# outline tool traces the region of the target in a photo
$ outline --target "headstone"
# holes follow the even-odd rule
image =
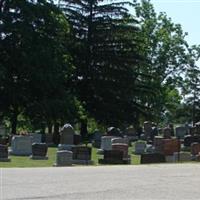
[[[192,143],[200,143],[200,136],[198,135],[192,135],[194,136],[190,135],[186,135],[188,136],[185,136],[184,141],[184,146],[186,147],[190,147]]]
[[[164,145],[164,140],[163,142],[164,138],[161,136],[157,136],[154,138],[154,142],[155,152],[158,153],[163,153]]]
[[[101,132],[97,131],[96,130],[93,134],[92,143],[93,147],[100,148],[101,144],[101,138],[103,135]]]
[[[196,127],[190,127],[189,131],[189,135],[194,136],[196,133]]]
[[[55,162],[54,166],[71,166],[72,164],[72,159],[73,153],[70,151],[62,150],[64,151],[57,151],[56,158],[56,164]]]
[[[64,150],[68,151],[72,151],[72,149],[75,145],[59,144],[58,147],[58,151],[63,151]]]
[[[74,135],[75,133],[73,127],[69,124],[65,124],[62,129],[60,135],[60,144],[69,144],[73,145],[74,143]]]
[[[150,138],[152,133],[152,122],[148,121],[145,121],[143,125],[144,127],[144,133],[146,137],[146,138]]]
[[[135,142],[135,154],[144,154],[146,151],[146,144],[147,143],[143,142],[137,141],[139,142]]]
[[[11,143],[11,152],[9,152],[13,155],[26,156],[30,156],[32,153],[32,137],[28,136],[13,136]]]
[[[146,151],[147,153],[154,154],[156,153],[155,149],[156,148],[152,145],[147,144]]]
[[[141,164],[145,164],[156,163],[162,163],[166,162],[165,160],[165,156],[163,154],[155,153],[150,153],[146,154],[142,154],[141,157]]]
[[[46,160],[49,158],[47,157],[48,145],[45,143],[33,143],[32,146],[32,154],[31,159],[38,160]]]
[[[169,155],[173,155],[175,153],[173,152],[178,152],[180,151],[180,147],[181,145],[179,140],[175,139],[164,139],[163,142],[164,142],[163,149],[163,154],[167,156]]]
[[[10,158],[8,156],[8,147],[5,145],[1,145],[0,143],[0,162],[9,162],[10,160]]]
[[[171,163],[175,162],[174,155],[168,155],[170,156],[165,156],[165,159],[167,163]]]
[[[123,144],[127,144],[128,146],[129,140],[128,142],[128,138],[114,138],[110,141],[112,141],[112,144],[120,143]]]
[[[174,161],[176,162],[181,161],[179,162],[184,162],[191,161],[191,154],[188,152],[175,152],[173,156],[174,156]]]
[[[182,139],[184,139],[185,135],[187,135],[187,128],[183,126],[179,126],[181,127],[176,127],[175,131],[176,129],[176,137]]]
[[[112,150],[118,150],[123,152],[123,158],[127,159],[128,157],[128,144],[125,144],[121,143],[123,144],[117,143],[113,144],[112,145]]]
[[[117,137],[109,136],[103,136],[101,139],[101,149],[104,150],[112,150],[112,139]]]
[[[171,137],[171,129],[167,127],[163,129],[163,137],[166,139],[170,139]]]
[[[109,151],[104,151],[104,159],[99,159],[99,163],[102,164],[126,164],[127,162],[128,161],[124,161],[123,158],[123,152],[118,150],[107,150]]]
[[[198,143],[192,143],[191,146],[191,153],[192,155],[196,155],[200,153],[200,144]]]
[[[113,127],[109,127],[107,130],[107,136],[113,136],[118,137],[122,137],[122,135],[120,131],[120,129]]]
[[[134,127],[130,127],[125,130],[125,135],[130,136],[137,136],[137,135],[136,131]]]
[[[74,147],[72,148],[73,156],[73,164],[93,164],[92,160],[91,159],[92,151],[91,147],[79,146]]]
[[[35,143],[41,143],[42,141],[42,135],[37,133],[34,133],[29,135],[32,137],[32,144]]]

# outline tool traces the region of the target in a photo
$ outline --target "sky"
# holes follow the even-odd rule
[[[160,12],[166,12],[168,17],[171,17],[173,22],[175,23],[179,23],[181,24],[184,31],[184,32],[188,32],[188,37],[187,35],[186,39],[190,45],[199,44],[200,44],[200,0],[151,0],[157,13]]]

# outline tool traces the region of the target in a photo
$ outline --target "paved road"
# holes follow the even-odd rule
[[[165,199],[174,200],[200,200],[200,164],[166,164],[163,165],[124,166],[77,167],[57,168],[45,168],[13,169],[1,169],[1,190],[0,199],[3,200],[52,200],[131,200],[167,200]]]

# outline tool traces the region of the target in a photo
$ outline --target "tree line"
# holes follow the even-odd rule
[[[49,132],[58,132],[60,126],[66,122],[74,124],[80,122],[82,135],[87,134],[88,123],[93,119],[97,125],[122,127],[132,124],[137,128],[143,120],[153,120],[158,123],[174,121],[178,122],[185,121],[197,121],[199,116],[199,69],[196,63],[200,54],[200,49],[198,45],[190,46],[186,40],[187,33],[183,31],[180,24],[173,23],[166,13],[156,13],[150,1],[144,0],[137,2],[124,1],[80,0],[76,1],[68,0],[51,1],[47,0],[0,0],[0,121],[5,122],[11,127],[11,131],[14,135],[20,127],[28,127],[32,130],[40,130],[44,131],[47,126]]]

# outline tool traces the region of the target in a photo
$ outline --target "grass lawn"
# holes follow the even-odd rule
[[[33,160],[31,159],[27,156],[10,156],[11,160],[11,162],[0,162],[0,168],[8,168],[17,167],[21,168],[26,167],[52,167],[55,162],[56,158],[56,154],[57,148],[55,147],[49,147],[48,150],[48,160]],[[129,153],[131,156],[131,164],[139,164],[140,162],[140,156],[135,155],[131,153],[132,151],[132,147],[129,148]],[[98,159],[102,157],[102,155],[98,155],[97,153],[97,149],[96,148],[92,148],[92,160],[94,161],[94,165],[98,165]]]

